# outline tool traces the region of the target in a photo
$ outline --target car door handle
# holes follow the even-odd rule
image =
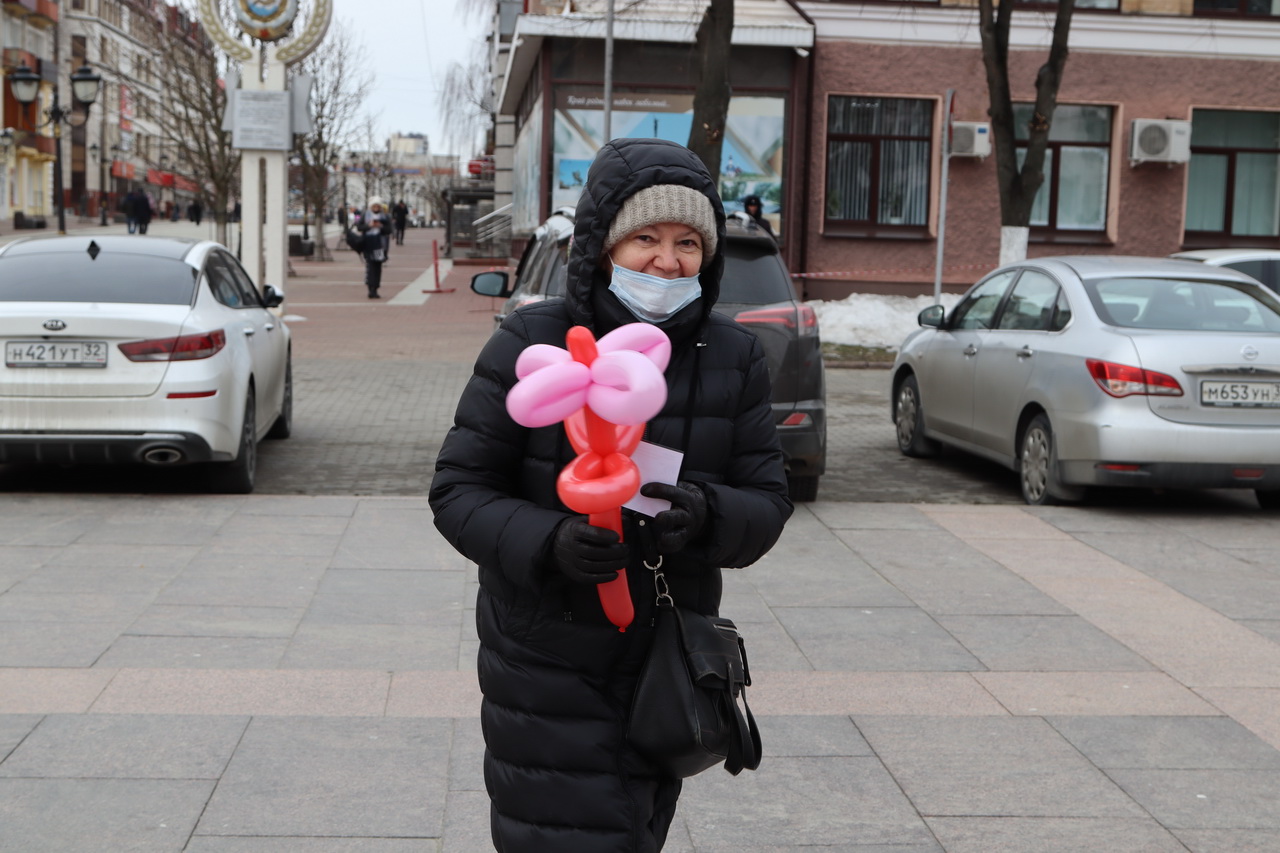
[[[977,354],[978,348],[973,344],[968,344],[962,353],[966,356],[972,356]]]
[[[276,324],[270,323],[266,323],[264,328],[267,332],[274,330]]]
[[[1034,355],[1034,351],[1027,344],[1017,352],[1017,357],[1020,359],[1030,358]]]
[[[247,336],[251,336],[256,333],[256,329],[252,326],[248,326],[243,328],[243,333]]]

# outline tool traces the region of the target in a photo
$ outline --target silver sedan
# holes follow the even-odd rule
[[[1250,488],[1264,509],[1280,509],[1280,304],[1277,295],[1242,273],[1185,261],[1139,257],[1082,256],[1032,259],[998,268],[975,285],[947,316],[942,306],[927,307],[918,317],[921,327],[906,338],[892,368],[892,411],[900,451],[909,456],[929,456],[943,443],[993,460],[1018,472],[1024,499],[1031,505],[1079,501],[1088,486],[1167,488]]]

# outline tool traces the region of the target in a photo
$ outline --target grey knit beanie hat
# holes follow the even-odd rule
[[[684,224],[698,231],[703,240],[703,264],[708,263],[715,254],[717,243],[717,232],[714,211],[710,200],[700,192],[692,188],[676,184],[659,184],[640,190],[626,200],[611,224],[604,243],[604,252],[608,253],[619,241],[636,230],[660,223],[669,222]]]

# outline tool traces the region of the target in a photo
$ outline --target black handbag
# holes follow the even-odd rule
[[[633,697],[627,735],[630,745],[672,777],[685,779],[721,763],[733,775],[758,768],[763,750],[757,725],[746,702],[745,689],[751,682],[743,639],[731,619],[707,616],[676,606],[668,591],[659,560],[654,570],[658,594],[652,642]]]

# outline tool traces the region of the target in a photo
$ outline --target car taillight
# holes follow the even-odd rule
[[[195,360],[212,357],[225,346],[226,340],[224,331],[220,329],[211,332],[166,338],[151,339],[119,344],[119,349],[129,360],[133,362]]]
[[[1093,359],[1086,360],[1088,370],[1102,390],[1114,397],[1123,397],[1133,395],[1183,396],[1183,390],[1177,380],[1172,376],[1136,367]]]
[[[818,332],[818,319],[813,309],[809,305],[801,304],[797,306],[784,305],[745,311],[736,315],[735,320],[744,324],[778,325],[788,329],[796,329],[800,336],[816,336]]]

